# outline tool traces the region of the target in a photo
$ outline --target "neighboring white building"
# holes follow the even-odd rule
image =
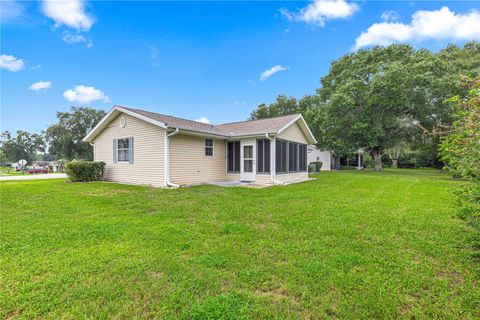
[[[321,150],[317,148],[317,147],[313,145],[309,145],[308,147],[307,154],[307,161],[310,165],[310,163],[319,161],[323,163],[322,164],[321,171],[326,171],[331,170],[331,152],[327,150]]]

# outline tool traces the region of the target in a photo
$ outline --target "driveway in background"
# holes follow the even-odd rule
[[[50,179],[54,179],[67,178],[67,175],[62,173],[63,174],[59,174],[51,173],[49,174],[33,174],[18,176],[0,176],[0,181],[4,181],[23,180],[33,180]]]

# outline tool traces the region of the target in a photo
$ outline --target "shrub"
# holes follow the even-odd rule
[[[73,161],[66,164],[66,172],[68,177],[70,181],[75,182],[79,182],[98,181],[102,179],[104,174],[105,162],[83,161]]]
[[[316,172],[320,172],[323,164],[321,161],[315,161],[317,162],[312,162],[312,163],[315,167]]]
[[[454,116],[455,120],[448,135],[442,141],[440,148],[442,159],[447,165],[445,169],[456,177],[468,180],[457,193],[460,205],[461,205],[460,216],[469,222],[472,227],[477,230],[477,235],[475,240],[474,238],[476,248],[480,249],[480,122],[480,78],[472,80],[467,80],[467,84],[470,90],[468,96],[464,98],[456,96],[446,101],[453,105],[455,111]],[[478,253],[480,257],[480,250]]]

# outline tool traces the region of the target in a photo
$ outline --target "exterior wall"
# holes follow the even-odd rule
[[[225,180],[228,181],[239,181],[240,179],[240,174],[238,173],[227,173],[226,176]]]
[[[260,185],[264,185],[273,184],[273,182],[270,174],[256,174],[256,176],[255,183]]]
[[[180,133],[169,138],[170,142],[170,181],[176,184],[185,185],[199,184],[212,182],[226,180],[226,150],[225,141],[221,139],[214,139],[214,149],[213,156],[205,156],[205,138]]]
[[[315,147],[308,146],[307,159],[307,161],[309,164],[313,162],[320,161],[322,162],[322,166],[321,171],[327,171],[331,170],[331,152],[327,150],[321,150]]]
[[[94,157],[95,161],[103,161],[106,163],[104,180],[129,184],[151,185],[157,187],[164,186],[164,140],[165,130],[161,128],[131,116],[125,114],[121,114],[110,123],[94,140]],[[134,163],[122,162],[113,163],[113,139],[127,138],[128,137],[133,137],[134,141],[133,145]],[[126,117],[126,124],[124,128],[120,128],[120,116]]]
[[[293,124],[278,135],[277,138],[280,139],[287,140],[295,142],[303,143],[308,145],[308,140],[300,127],[296,121],[294,124]]]
[[[294,173],[282,174],[277,174],[274,178],[278,181],[287,182],[296,182],[306,180],[308,179],[308,173],[306,172],[302,172],[298,173]]]

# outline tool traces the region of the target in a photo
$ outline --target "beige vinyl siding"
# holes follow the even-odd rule
[[[240,174],[238,173],[227,173],[225,179],[227,181],[239,181],[240,179]]]
[[[272,184],[273,182],[270,174],[266,175],[267,174],[257,174],[256,177],[255,182],[256,184],[265,185]]]
[[[164,186],[164,140],[165,130],[159,127],[136,118],[125,114],[121,114],[110,123],[94,140],[94,157],[95,161],[104,161],[106,164],[104,180],[132,184],[149,185],[157,187]],[[122,162],[113,163],[113,139],[132,137],[134,138],[133,148],[134,156],[134,163]],[[126,120],[126,124],[124,128],[120,127],[120,116],[125,116]]]
[[[276,180],[284,182],[296,182],[306,180],[308,179],[308,173],[306,172],[301,172],[297,173],[279,174],[278,173],[275,177]]]
[[[176,184],[183,185],[199,184],[217,181],[221,181],[226,179],[226,150],[224,140],[220,139],[213,139],[214,143],[214,152],[213,156],[205,156],[205,138],[182,134],[181,133],[170,137],[170,181]]]
[[[302,143],[308,145],[308,140],[300,127],[296,121],[295,123],[291,125],[277,136],[278,139],[288,140],[290,141]]]

